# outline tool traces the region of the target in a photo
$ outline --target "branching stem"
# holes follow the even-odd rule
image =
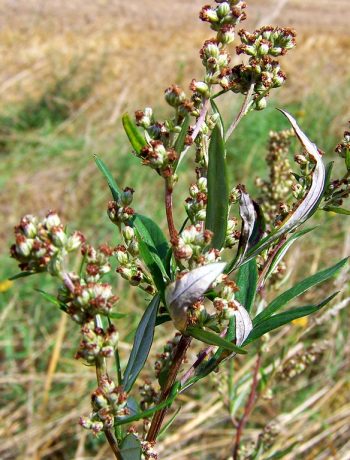
[[[228,129],[225,136],[225,142],[228,142],[227,141],[237,127],[239,123],[246,113],[249,105],[251,101],[251,98],[253,94],[254,88],[255,83],[253,82],[250,87],[244,99],[243,103],[239,112],[237,116]]]

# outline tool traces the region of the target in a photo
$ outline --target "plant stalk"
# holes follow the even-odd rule
[[[239,420],[236,432],[235,443],[233,449],[233,460],[239,460],[239,451],[240,443],[243,431],[255,404],[257,387],[258,383],[258,375],[261,364],[262,358],[260,353],[259,353],[255,364],[251,389],[247,402],[245,406],[244,413],[241,419]]]
[[[191,337],[182,335],[180,340],[177,346],[173,361],[168,374],[167,379],[162,390],[160,399],[160,403],[166,400],[176,379],[178,373],[192,339]],[[155,413],[153,417],[149,431],[147,435],[147,442],[155,442],[158,435],[162,425],[164,419],[168,409],[167,407],[162,409]]]
[[[114,455],[117,460],[123,460],[118,444],[118,443],[113,434],[110,430],[106,429],[104,433],[112,451]],[[107,375],[107,370],[105,360],[98,357],[95,360],[96,376],[98,385],[100,385],[102,379],[104,375]],[[97,314],[95,318],[95,323],[97,327],[102,327],[101,318]]]
[[[253,93],[254,89],[255,82],[253,82],[250,87],[244,99],[243,103],[239,112],[237,116],[228,129],[225,136],[225,142],[228,142],[227,141],[237,127],[239,123],[246,113],[247,110],[250,103],[251,97]]]

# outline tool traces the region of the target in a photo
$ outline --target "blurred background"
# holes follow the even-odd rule
[[[56,286],[46,277],[10,282],[6,279],[19,271],[8,252],[14,226],[26,212],[43,217],[47,210],[56,209],[71,229],[79,229],[96,245],[103,242],[117,244],[118,238],[105,213],[109,192],[91,156],[98,153],[108,165],[121,186],[131,186],[136,190],[134,203],[138,211],[158,219],[165,224],[161,203],[157,204],[158,184],[150,169],[137,167],[139,161],[132,156],[121,127],[121,114],[152,105],[158,119],[169,112],[163,98],[164,89],[174,82],[187,90],[192,78],[201,79],[202,71],[198,52],[204,40],[212,35],[206,24],[199,21],[198,14],[203,2],[196,0],[108,0],[0,0],[0,220],[0,307],[0,386],[2,404],[0,410],[0,459],[112,459],[102,439],[94,439],[77,424],[78,417],[89,412],[89,394],[95,385],[93,370],[73,359],[79,339],[78,329],[33,290],[39,287],[53,293]],[[249,30],[267,24],[293,27],[297,32],[297,47],[280,61],[288,77],[286,85],[275,93],[266,110],[246,117],[229,144],[231,184],[244,181],[254,195],[254,176],[267,177],[264,161],[269,130],[287,128],[286,122],[273,107],[279,106],[291,111],[310,138],[325,152],[327,160],[336,159],[334,148],[341,139],[350,117],[350,29],[349,0],[248,0],[248,20],[241,26]],[[277,418],[280,427],[276,443],[283,447],[298,441],[298,447],[286,459],[349,459],[350,443],[349,321],[346,307],[349,303],[348,278],[344,273],[337,285],[345,287],[330,308],[332,314],[326,319],[300,322],[281,331],[276,347],[288,347],[298,352],[316,341],[328,340],[326,351],[294,382],[276,384],[272,401],[261,400],[246,431],[254,440],[269,420]],[[224,372],[183,398],[181,411],[161,447],[161,459],[229,459],[233,428],[226,411],[225,376]],[[298,246],[289,257],[290,283],[350,254],[349,217],[328,214],[315,216],[315,221],[322,224],[309,242]],[[129,351],[133,331],[144,306],[137,294],[113,278],[120,299],[120,310],[131,314],[121,327],[121,350]],[[184,172],[176,197],[179,224],[183,219],[183,199],[193,178]],[[239,96],[232,95],[220,106],[230,121],[241,102]],[[168,330],[164,327],[157,332],[153,353],[158,352]],[[237,364],[239,378],[253,363],[248,360]],[[317,301],[323,292],[316,292]]]

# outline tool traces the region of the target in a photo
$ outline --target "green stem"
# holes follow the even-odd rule
[[[225,142],[228,142],[227,141],[237,127],[242,118],[246,115],[254,90],[255,82],[252,82],[250,87],[244,99],[243,103],[239,112],[237,116],[228,129],[225,136]]]

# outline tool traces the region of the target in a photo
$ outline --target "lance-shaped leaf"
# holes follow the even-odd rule
[[[253,328],[244,345],[245,345],[259,338],[269,332],[273,330],[291,322],[296,319],[304,317],[316,312],[319,310],[332,300],[338,293],[337,291],[320,303],[316,305],[306,306],[294,308],[282,313],[274,315],[263,321]]]
[[[235,300],[234,302],[235,306],[235,316],[236,322],[235,320],[236,328],[236,344],[239,346],[243,344],[247,338],[253,328],[253,325],[248,312],[239,302]]]
[[[249,312],[253,306],[256,294],[258,281],[258,273],[256,261],[253,259],[247,263],[241,266],[238,272],[236,282],[239,289],[235,297],[240,304],[244,305],[245,309]]]
[[[189,327],[186,329],[186,333],[195,338],[207,344],[217,346],[225,350],[241,354],[246,354],[247,352],[234,343],[227,340],[212,332],[202,329],[198,327]]]
[[[346,209],[333,206],[324,206],[326,207],[322,208],[324,211],[331,212],[344,215],[350,215],[350,210],[346,210]]]
[[[175,151],[179,154],[183,151],[185,144],[186,137],[188,133],[189,123],[190,125],[190,118],[187,114],[182,124],[181,130],[176,139],[174,146]]]
[[[206,220],[205,225],[207,229],[213,231],[213,238],[210,246],[219,250],[224,246],[226,236],[228,212],[229,193],[225,153],[225,146],[219,126],[217,124],[212,133],[209,148],[208,181],[208,200],[206,214]]]
[[[119,201],[118,200],[120,196],[120,190],[108,167],[106,165],[97,155],[94,155],[96,164],[106,179],[111,191],[113,197],[115,201]]]
[[[331,278],[343,267],[347,264],[349,258],[345,258],[333,266],[319,272],[311,276],[304,279],[277,297],[260,313],[254,318],[253,322],[254,326],[256,326],[266,319],[273,315],[277,311],[285,305],[291,300],[295,298],[305,292],[312,287]]]
[[[121,451],[122,459],[125,460],[140,460],[141,458],[141,445],[140,441],[134,434],[130,433],[124,439],[121,446]]]
[[[142,148],[147,145],[146,141],[140,132],[137,127],[131,119],[129,115],[127,113],[122,116],[122,121],[124,129],[134,150],[138,154],[140,153]]]
[[[143,315],[136,331],[132,349],[123,379],[123,385],[126,392],[130,391],[138,375],[142,369],[147,358],[153,341],[154,332],[158,308],[159,307],[160,299],[158,293],[152,300]]]
[[[178,280],[170,284],[166,289],[165,296],[170,315],[174,322],[175,326],[178,330],[183,331],[186,329],[187,321],[187,308],[204,295],[204,294],[217,277],[223,272],[226,263],[213,263],[195,269],[187,273]]]
[[[291,124],[300,142],[309,155],[315,162],[315,166],[312,175],[312,182],[309,190],[293,212],[284,220],[279,228],[271,233],[261,240],[258,244],[248,251],[246,257],[240,262],[236,259],[228,265],[227,271],[230,272],[240,265],[255,257],[279,238],[297,227],[304,222],[314,213],[322,198],[324,191],[326,179],[326,169],[321,156],[315,144],[310,141],[302,131],[293,117],[287,112],[280,110],[287,118]]]

